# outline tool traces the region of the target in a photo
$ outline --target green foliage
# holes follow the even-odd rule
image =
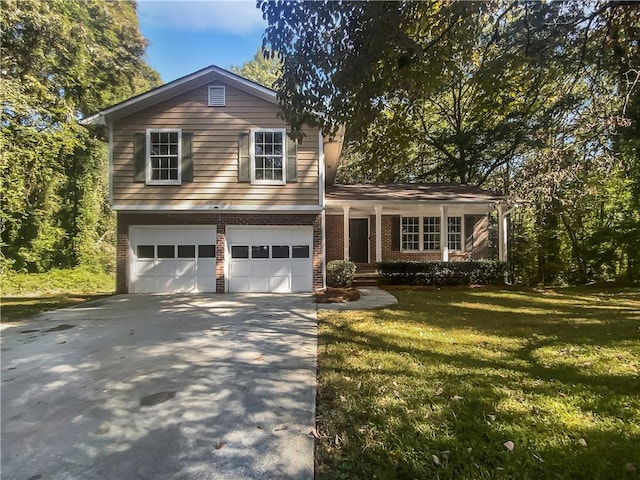
[[[614,480],[638,477],[627,465],[637,465],[640,457],[640,387],[637,376],[640,342],[637,331],[640,293],[628,290],[563,289],[539,291],[501,290],[485,288],[427,290],[391,289],[400,302],[393,308],[370,311],[323,312],[319,315],[318,382],[316,474],[317,480],[358,479],[564,479],[593,478]],[[504,444],[513,441],[512,451]]]
[[[507,267],[507,263],[496,261],[440,262],[425,262],[398,261],[394,262],[380,262],[375,265],[382,282],[386,284],[417,285],[444,286],[469,285],[500,285],[504,283],[504,277]]]
[[[114,292],[114,276],[101,270],[83,266],[72,269],[52,269],[45,273],[23,273],[7,272],[3,273],[1,279],[3,296],[30,295],[38,295],[64,293],[87,294],[105,292]]]
[[[340,288],[341,287],[348,287],[352,286],[355,276],[356,270],[356,266],[353,262],[346,260],[332,260],[326,264],[326,272],[327,286]]]
[[[281,76],[282,63],[277,52],[272,52],[268,49],[264,49],[260,48],[256,53],[252,59],[241,66],[232,65],[230,70],[236,74],[271,89],[273,88],[276,81]]]
[[[0,86],[2,99],[2,128],[0,132],[1,174],[0,193],[4,202],[1,214],[2,230],[3,268],[31,271],[44,271],[53,267],[65,267],[85,263],[110,263],[105,258],[110,252],[108,245],[114,238],[114,222],[107,205],[107,151],[99,130],[90,131],[77,124],[78,118],[147,89],[159,83],[159,77],[144,61],[146,42],[139,32],[134,2],[122,2],[55,0],[48,2],[6,0],[0,10],[3,69]]]

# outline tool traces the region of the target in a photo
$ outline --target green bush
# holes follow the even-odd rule
[[[54,269],[44,273],[24,273],[4,272],[1,277],[2,291],[2,296],[17,295],[30,295],[64,293],[90,293],[113,292],[115,284],[113,275],[87,267],[78,267],[71,269]]]
[[[346,260],[333,260],[328,263],[326,268],[327,284],[330,287],[348,287],[352,285],[355,277],[356,266],[353,262]]]
[[[446,286],[481,284],[499,285],[503,283],[507,266],[506,262],[492,261],[448,262],[418,262],[403,261],[399,262],[382,262],[377,264],[377,269],[382,283],[389,284],[419,285]]]

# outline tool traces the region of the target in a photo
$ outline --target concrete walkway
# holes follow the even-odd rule
[[[1,464],[3,480],[41,480],[218,479],[264,479],[313,480],[313,430],[315,423],[316,350],[316,307],[307,295],[213,295],[121,295],[76,307],[47,313],[20,325],[5,326],[2,335],[2,453]]]
[[[396,297],[389,293],[375,286],[369,287],[358,287],[358,289],[362,295],[360,299],[353,302],[317,304],[318,310],[362,310],[380,308],[390,306],[398,303]]]

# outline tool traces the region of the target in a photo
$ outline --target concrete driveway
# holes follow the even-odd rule
[[[1,470],[3,479],[37,480],[62,479],[313,479],[313,437],[309,435],[314,427],[316,358],[316,308],[309,295],[224,295],[133,295],[117,296],[73,308],[49,312],[20,325],[5,325],[2,334],[2,446]]]

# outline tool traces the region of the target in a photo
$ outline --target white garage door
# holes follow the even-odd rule
[[[291,227],[287,226],[269,227],[246,227],[234,226],[227,228],[227,243],[229,263],[228,286],[229,291],[242,292],[308,292],[312,290],[312,268],[313,234],[312,227]]]
[[[136,293],[212,292],[216,291],[216,226],[203,227],[179,226],[144,227],[131,227],[129,232],[131,249],[130,276],[129,292]]]

